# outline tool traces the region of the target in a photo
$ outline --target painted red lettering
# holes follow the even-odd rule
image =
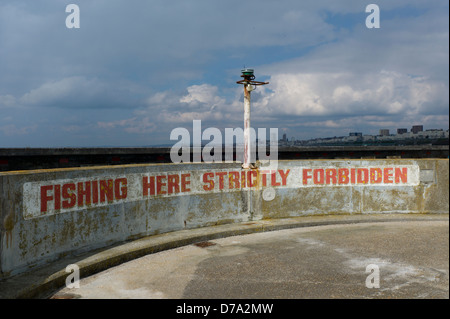
[[[83,182],[78,182],[77,185],[77,193],[78,207],[84,206],[84,201],[88,206],[91,202],[91,183],[89,182],[84,182],[85,186],[83,188]],[[85,202],[84,200],[85,198]]]
[[[191,192],[189,191],[192,189],[188,188],[189,183],[190,185],[190,180],[187,179],[190,178],[190,174],[182,174],[181,177],[181,192]]]
[[[338,183],[341,184],[348,184],[349,182],[349,170],[346,168],[340,168],[338,171]]]
[[[365,168],[361,168],[357,169],[357,182],[360,183],[365,184],[369,182],[369,170]]]
[[[111,179],[109,180],[100,180],[100,202],[105,202],[106,198],[108,202],[109,202],[113,201],[114,197],[112,196],[114,196],[113,191],[114,193],[113,186],[113,180]]]
[[[286,172],[286,173],[282,170],[280,170],[278,171],[282,179],[282,185],[285,186],[287,185],[287,176],[288,176],[290,172],[289,168]]]
[[[271,172],[271,186],[280,186],[281,184],[280,182],[276,182],[276,171],[272,171],[274,172]]]
[[[47,185],[45,186],[41,186],[41,213],[43,212],[47,212],[47,202],[51,200],[53,200],[53,196],[49,195],[48,194],[47,192],[53,189],[53,186],[51,185]]]
[[[115,194],[115,198],[116,200],[125,199],[127,198],[127,179],[125,178],[118,178],[120,179],[116,179],[114,183],[115,188],[114,190]]]
[[[326,169],[325,173],[326,177],[326,184],[330,184],[332,180],[333,185],[334,184],[337,184],[337,174],[336,169]]]
[[[202,186],[205,191],[209,191],[213,189],[214,187],[214,173],[205,173],[203,176],[203,182],[206,184]],[[207,179],[210,178],[212,179]]]
[[[354,184],[355,184],[356,180],[356,170],[357,169],[353,168],[351,170],[351,183]]]
[[[157,176],[156,179],[156,194],[159,195],[166,194],[166,192],[167,191],[163,190],[163,186],[167,186],[165,185],[167,184],[162,181],[166,179],[166,176]]]
[[[390,178],[391,176],[392,178],[393,174],[391,171],[394,169],[392,168],[384,168],[384,180],[383,178],[384,183],[393,183],[393,182]]]
[[[381,183],[382,181],[382,172],[380,168],[371,168],[370,171],[370,183]]]
[[[180,188],[179,185],[180,179],[179,175],[168,175],[168,194],[178,193],[180,192]]]
[[[94,204],[98,203],[98,198],[99,194],[98,189],[98,181],[93,181],[92,184],[92,201]]]
[[[62,195],[63,199],[62,206],[65,209],[74,207],[76,203],[76,194],[74,193],[76,189],[76,185],[73,183],[69,183],[71,184],[64,184],[62,188]]]
[[[54,185],[55,193],[55,210],[60,210],[61,208],[61,186],[59,185]]]
[[[269,174],[272,172],[269,170],[261,170],[260,172],[262,175],[262,184],[263,186],[267,186],[267,175],[265,174]]]
[[[218,172],[217,171],[216,176],[219,176],[219,188],[220,190],[224,189],[224,176],[227,175],[227,172]]]
[[[154,176],[149,176],[151,177],[144,176],[143,179],[143,196],[154,195],[155,195],[155,180]]]
[[[407,167],[403,167],[405,168],[395,168],[395,183],[400,183],[400,179],[402,183],[407,183],[407,174],[408,170]]]
[[[246,184],[246,171],[241,171],[241,182],[242,188],[245,188]]]
[[[240,188],[239,179],[239,172],[229,172],[229,189],[238,188]]]
[[[322,169],[314,169],[313,174],[313,183],[316,184],[324,184],[324,170]]]
[[[307,174],[313,170],[309,169],[303,169],[303,174],[302,172],[303,180],[303,185],[307,185],[308,183],[308,179],[309,179],[313,176]]]
[[[249,187],[253,187],[257,186],[258,172],[256,171],[248,171],[247,176],[247,186]],[[253,179],[252,180],[252,175],[255,178]]]

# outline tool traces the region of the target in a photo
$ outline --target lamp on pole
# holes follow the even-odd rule
[[[254,81],[255,78],[253,69],[245,68],[241,70],[241,74],[242,80],[235,82],[238,84],[244,84],[244,153],[243,168],[246,169],[250,168],[251,162],[251,147],[250,124],[250,106],[251,96],[250,92],[257,88],[256,86],[269,84],[269,82],[264,82]]]

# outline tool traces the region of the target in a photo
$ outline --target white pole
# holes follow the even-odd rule
[[[250,156],[251,154],[251,148],[250,125],[250,92],[247,88],[249,84],[245,84],[244,87],[244,159],[243,168],[246,169],[250,168],[250,164],[251,160]]]

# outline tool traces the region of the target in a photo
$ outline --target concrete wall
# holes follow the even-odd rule
[[[239,164],[194,164],[132,165],[8,172],[0,173],[0,278],[5,278],[32,269],[70,254],[75,254],[145,236],[177,230],[252,220],[308,215],[383,213],[449,213],[449,168],[447,159],[378,160],[327,160],[279,161],[276,168],[260,165],[258,169],[247,171],[242,170]]]
[[[363,160],[321,161],[317,160],[311,161],[294,161],[280,162],[280,167],[286,169],[290,167],[315,168],[333,167],[337,169],[342,168],[368,168],[370,176],[371,168],[400,168],[410,167],[407,183],[395,183],[395,177],[391,176],[392,183],[362,183],[338,185],[317,185],[306,187],[292,187],[276,189],[276,195],[272,201],[260,200],[260,214],[261,218],[281,218],[306,215],[331,214],[416,213],[449,213],[449,160],[408,160]],[[394,169],[387,172],[394,172]]]

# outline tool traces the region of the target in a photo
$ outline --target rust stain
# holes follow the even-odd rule
[[[5,216],[3,223],[5,231],[6,243],[6,247],[9,248],[10,242],[12,245],[12,231],[14,227],[14,220],[13,215],[14,214],[10,213],[9,214]]]
[[[216,245],[215,243],[208,241],[203,242],[195,243],[194,245],[198,247],[203,248],[210,246]]]

